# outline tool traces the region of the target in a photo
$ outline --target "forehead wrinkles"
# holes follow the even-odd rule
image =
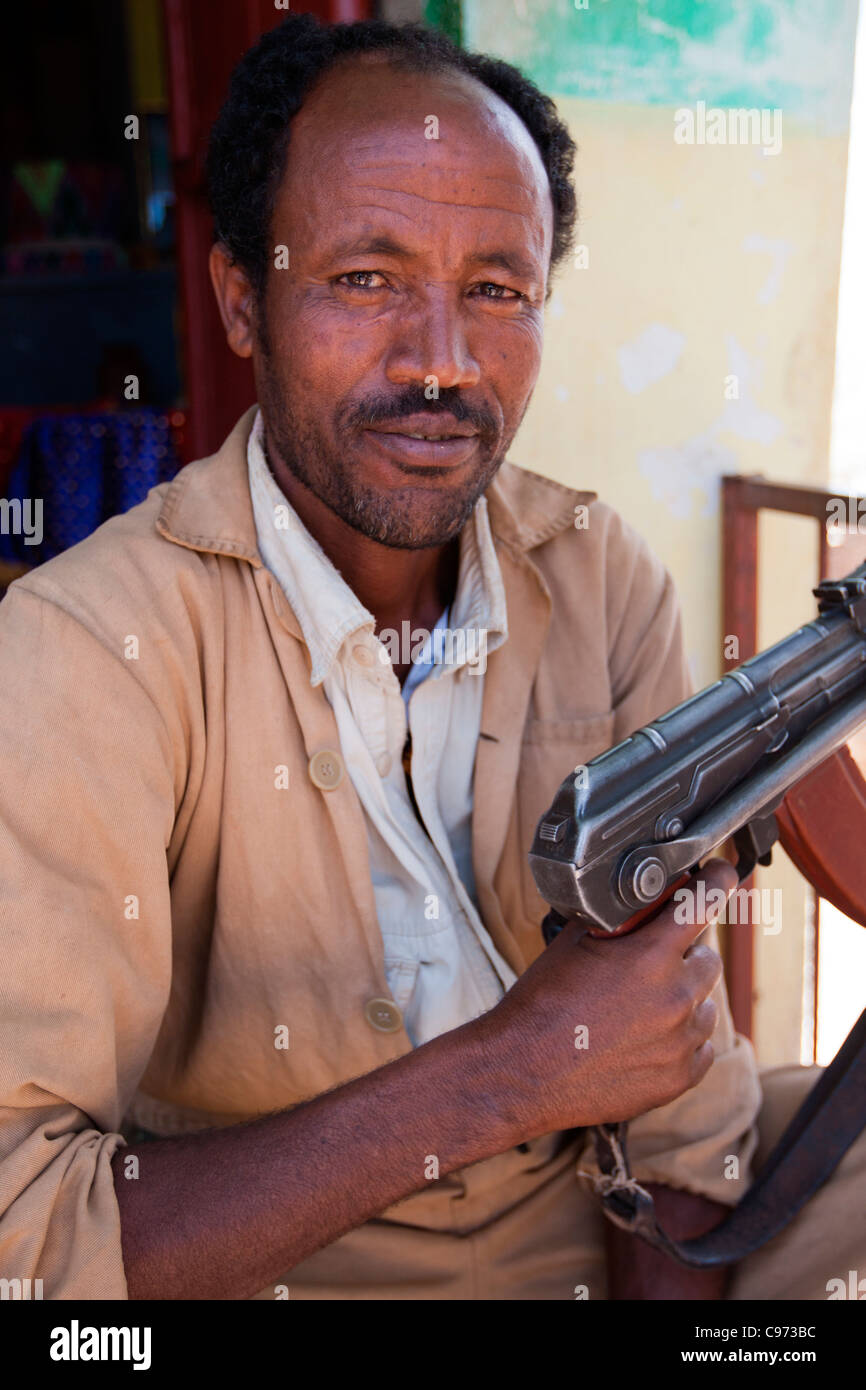
[[[493,174],[481,169],[421,165],[409,161],[401,162],[380,160],[359,171],[355,165],[346,167],[353,176],[342,179],[341,184],[346,193],[356,190],[361,194],[374,191],[379,195],[422,199],[430,202],[455,203],[464,207],[483,209],[492,205],[503,211],[523,213],[537,206],[537,191],[518,175],[510,176]]]
[[[358,239],[373,238],[387,229],[387,220],[383,226],[382,215],[398,220],[393,234],[411,251],[429,253],[433,248],[428,233],[435,227],[435,244],[445,261],[454,261],[462,238],[468,235],[473,243],[477,241],[478,227],[465,220],[480,212],[491,216],[488,233],[490,240],[499,242],[511,232],[528,255],[536,256],[543,262],[548,241],[547,226],[543,218],[535,216],[533,202],[528,199],[522,208],[504,207],[488,203],[474,204],[457,203],[449,199],[437,200],[423,194],[376,188],[374,199],[348,199],[344,204],[344,213],[352,215],[352,223],[340,223],[342,233],[347,234],[358,218],[356,233]],[[330,226],[335,224],[333,200],[321,194],[321,206],[327,208]],[[315,198],[307,208],[314,220],[319,210]]]
[[[475,202],[458,201],[447,196],[436,198],[427,193],[378,187],[374,186],[370,191],[376,196],[372,199],[363,197],[346,199],[344,205],[346,211],[385,211],[418,227],[419,223],[419,204],[432,216],[439,212],[472,213],[487,212],[518,219],[524,224],[531,220],[534,209],[533,201],[528,197],[522,206],[505,206],[487,201]],[[333,212],[334,208],[333,201],[322,196],[322,202]],[[542,220],[538,219],[539,231],[543,225]]]
[[[408,158],[392,160],[379,153],[361,168],[343,150],[338,168],[331,167],[333,177],[317,178],[308,187],[305,199],[299,204],[292,198],[296,210],[315,218],[326,212],[329,223],[339,216],[339,207],[351,212],[382,211],[416,227],[426,214],[429,218],[439,213],[489,213],[520,221],[521,240],[531,239],[534,227],[538,241],[543,243],[552,211],[549,196],[534,183],[524,183],[516,172],[513,176],[489,172],[483,169],[423,164]]]

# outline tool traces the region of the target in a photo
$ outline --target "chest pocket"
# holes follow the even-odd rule
[[[611,712],[574,720],[529,720],[525,728],[520,757],[518,785],[521,862],[520,868],[523,902],[528,920],[539,923],[546,912],[546,904],[537,889],[528,860],[528,855],[539,819],[550,805],[562,781],[578,767],[612,746],[615,713]]]

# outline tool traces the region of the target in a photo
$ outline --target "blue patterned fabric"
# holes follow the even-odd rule
[[[33,566],[47,561],[92,533],[102,522],[142,501],[152,487],[173,477],[181,465],[176,452],[168,414],[148,407],[132,411],[92,415],[43,416],[33,421],[23,435],[20,450],[5,493],[9,501],[30,499],[29,517],[35,518],[34,501],[42,498],[42,536],[40,544],[28,544],[24,535],[11,533],[13,508],[4,508],[4,524],[0,529],[0,558]]]

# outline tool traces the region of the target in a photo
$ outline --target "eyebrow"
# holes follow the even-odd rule
[[[346,259],[354,256],[385,255],[401,258],[413,258],[417,253],[386,234],[340,242],[330,250],[329,259]],[[496,248],[481,252],[469,258],[468,265],[493,265],[517,276],[531,280],[537,278],[537,269],[530,259],[512,250]]]

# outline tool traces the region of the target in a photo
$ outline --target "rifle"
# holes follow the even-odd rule
[[[541,926],[546,945],[571,921],[597,936],[618,936],[639,926],[687,883],[702,859],[731,838],[738,856],[737,871],[741,882],[759,864],[769,864],[778,829],[774,813],[791,787],[836,751],[866,722],[866,563],[840,581],[822,581],[814,591],[819,616],[566,777],[539,823],[530,852],[530,865],[540,893],[551,906]],[[736,1262],[776,1235],[819,1188],[866,1125],[866,1009],[832,1063],[827,1067],[770,1155],[756,1182],[724,1221],[704,1236],[676,1243],[657,1226],[652,1198],[629,1173],[626,1124],[601,1124],[594,1129],[601,1178],[596,1181],[607,1217],[688,1266],[707,1268]]]

